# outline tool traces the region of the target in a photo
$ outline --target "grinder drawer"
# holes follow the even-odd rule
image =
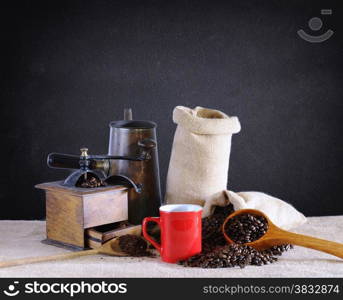
[[[141,235],[141,225],[132,225],[125,221],[124,222],[120,222],[99,226],[91,228],[85,230],[85,246],[91,248],[97,248],[107,241],[113,238],[128,234]]]
[[[88,228],[110,223],[112,223],[127,220],[128,218],[128,208],[127,191],[107,191],[102,193],[98,193],[94,199],[94,195],[85,195],[83,198],[83,208],[84,214],[83,227]]]

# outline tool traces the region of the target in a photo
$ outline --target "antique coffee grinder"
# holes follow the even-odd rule
[[[110,122],[110,130],[108,154],[104,155],[90,155],[87,148],[81,148],[81,155],[75,155],[52,153],[48,155],[47,163],[50,168],[65,169],[73,170],[71,174],[62,182],[47,183],[36,186],[46,191],[47,207],[47,228],[48,239],[56,240],[65,243],[63,239],[57,238],[51,233],[56,230],[63,233],[67,228],[58,229],[58,222],[68,222],[64,219],[76,218],[75,224],[82,224],[82,231],[91,229],[91,226],[105,225],[111,223],[125,220],[134,225],[140,224],[145,216],[157,216],[161,201],[161,196],[156,135],[156,123],[149,121],[132,120],[132,110],[127,108],[124,112],[124,120]],[[68,201],[67,193],[78,197],[80,216],[75,216],[75,207],[71,209],[69,214],[61,216],[62,210],[65,212],[72,201]],[[67,244],[82,246],[82,242],[74,243],[72,239],[74,235],[70,234],[71,240],[67,239]],[[95,214],[98,220],[85,225],[85,220],[94,218]],[[96,183],[88,188],[84,188],[86,182]],[[53,237],[49,237],[49,231]],[[116,197],[121,200],[116,201]],[[54,208],[57,203],[58,207]]]

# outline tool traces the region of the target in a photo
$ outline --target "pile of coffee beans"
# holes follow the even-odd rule
[[[200,254],[192,257],[180,263],[187,267],[214,268],[223,268],[239,266],[241,268],[243,268],[247,265],[256,265],[260,266],[264,264],[272,263],[277,260],[277,258],[267,253],[258,251],[253,248],[249,246],[242,245],[236,244],[230,244],[223,246],[219,247],[210,252]]]
[[[82,175],[76,184],[77,187],[88,188],[94,188],[104,186],[106,186],[106,183],[97,178],[93,176],[88,175],[87,177],[83,176]]]
[[[266,232],[268,228],[268,223],[265,217],[258,215],[248,213],[244,214],[240,214],[229,219],[225,227],[225,231],[229,238],[236,243],[241,244],[248,243],[257,240],[263,236]]]
[[[279,256],[283,254],[282,253],[289,250],[289,249],[293,249],[293,245],[289,244],[284,244],[282,245],[272,246],[272,247],[263,251],[263,253],[270,255],[275,255]]]
[[[147,242],[141,237],[136,235],[128,234],[124,235],[119,237],[119,246],[123,252],[127,253],[128,255],[137,257],[144,256],[152,256],[151,252],[147,251],[148,246]]]
[[[292,245],[284,245],[274,246],[263,251],[258,251],[251,247],[237,243],[235,244],[228,244],[223,235],[221,229],[221,227],[227,216],[234,212],[233,206],[231,204],[225,207],[216,207],[213,214],[208,217],[202,219],[202,233],[203,237],[202,242],[202,253],[201,253],[178,263],[186,267],[215,268],[225,268],[238,266],[242,268],[248,265],[255,265],[260,266],[278,261],[276,256],[282,255],[282,253],[292,248]],[[263,220],[259,219],[258,220],[263,224]],[[250,238],[256,236],[250,234]],[[268,230],[262,226],[263,230]],[[246,228],[243,233],[247,232]]]

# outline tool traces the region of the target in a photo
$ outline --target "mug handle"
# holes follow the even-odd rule
[[[148,222],[154,222],[158,224],[160,227],[160,218],[158,217],[147,217],[143,219],[142,229],[144,238],[150,242],[159,252],[160,254],[161,252],[161,245],[157,243],[157,242],[153,240],[147,232],[147,226]]]

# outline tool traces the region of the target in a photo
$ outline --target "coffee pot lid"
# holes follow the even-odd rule
[[[133,120],[132,117],[132,109],[130,108],[125,108],[124,111],[124,120],[114,121],[110,122],[109,126],[111,127],[109,128],[115,128],[132,129],[130,130],[137,129],[151,129],[156,128],[157,125],[154,122],[145,120]]]

